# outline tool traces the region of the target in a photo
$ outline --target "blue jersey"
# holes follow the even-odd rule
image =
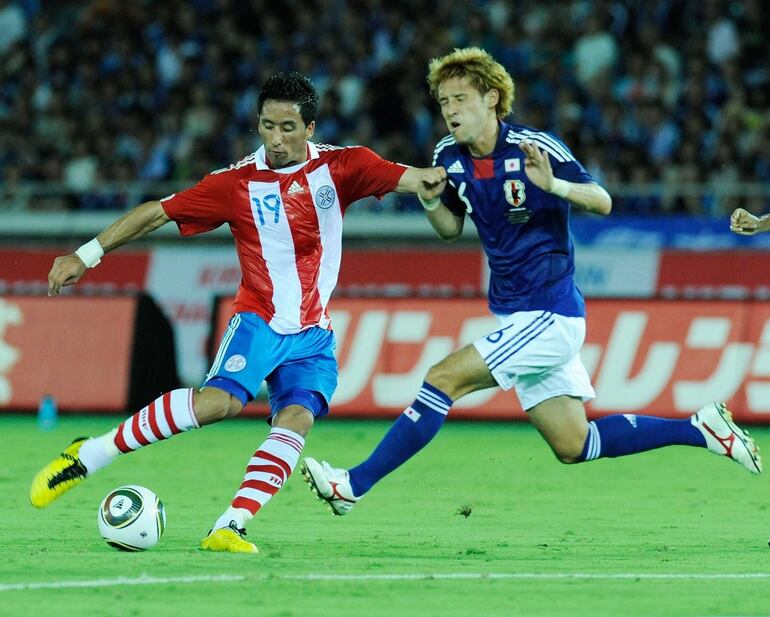
[[[571,182],[586,183],[596,182],[561,141],[552,135],[523,126],[499,122],[500,131],[494,151],[487,157],[473,158],[467,146],[458,145],[450,135],[442,139],[435,148],[433,164],[446,167],[449,183],[441,198],[443,203],[456,214],[462,216],[467,212],[476,226],[490,266],[489,307],[494,314],[506,314],[520,311],[545,310],[566,316],[585,316],[585,305],[582,295],[574,282],[574,248],[568,227],[570,202],[537,188],[526,176],[524,163],[526,156],[519,146],[520,141],[529,140],[548,155],[555,177]]]

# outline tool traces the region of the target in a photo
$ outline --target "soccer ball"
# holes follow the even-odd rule
[[[158,542],[164,531],[166,523],[165,507],[154,492],[144,487],[135,485],[126,485],[114,489],[104,498],[99,507],[97,521],[100,534],[109,545],[119,550],[130,551],[142,551],[150,548]]]

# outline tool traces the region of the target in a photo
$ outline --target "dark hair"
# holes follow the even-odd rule
[[[266,100],[288,101],[297,104],[303,122],[307,125],[315,119],[318,112],[319,102],[318,94],[314,86],[308,77],[295,71],[275,73],[269,76],[262,88],[258,101],[258,115],[262,113],[263,106]]]

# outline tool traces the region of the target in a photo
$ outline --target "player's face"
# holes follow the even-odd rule
[[[473,145],[479,138],[490,130],[490,126],[496,127],[496,119],[495,106],[497,102],[497,91],[492,90],[484,94],[480,93],[470,82],[468,77],[446,79],[440,84],[438,90],[438,102],[440,106],[442,115],[450,132],[458,144]]]
[[[272,167],[277,168],[289,166],[303,162],[307,159],[307,141],[314,134],[315,122],[305,125],[296,104],[289,101],[268,100],[263,103],[262,113],[259,118],[259,132],[265,146],[267,157]]]

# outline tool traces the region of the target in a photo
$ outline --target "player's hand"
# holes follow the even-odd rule
[[[525,172],[530,181],[539,188],[547,192],[551,192],[554,180],[554,176],[548,155],[543,152],[532,142],[526,140],[518,144],[526,156],[525,163]]]
[[[741,235],[753,235],[762,230],[762,220],[742,208],[736,208],[733,212],[730,219],[730,230]]]
[[[418,193],[421,198],[427,201],[437,198],[442,194],[446,186],[447,178],[445,167],[440,167],[429,168],[421,170],[420,185]]]
[[[72,285],[78,282],[87,269],[85,265],[75,253],[69,255],[57,257],[48,275],[48,296],[58,296],[62,287]]]

